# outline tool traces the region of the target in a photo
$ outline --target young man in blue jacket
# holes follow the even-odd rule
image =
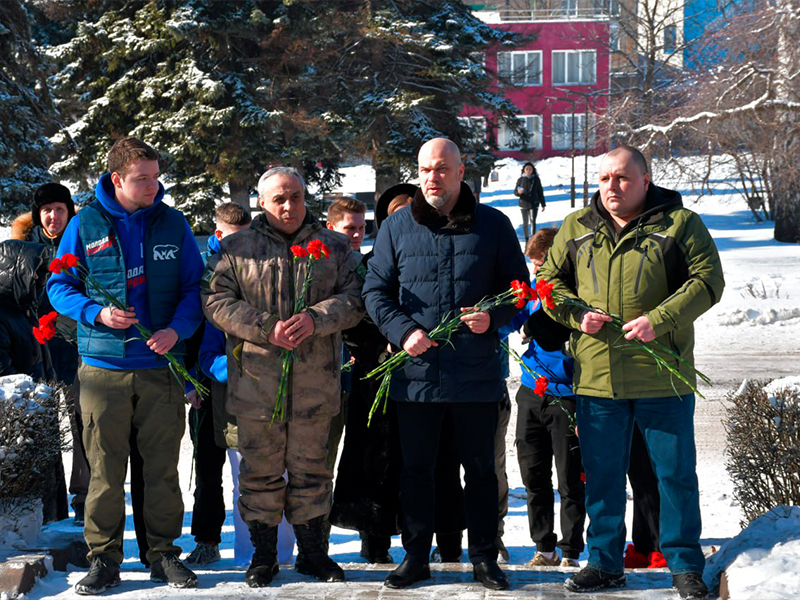
[[[518,312],[513,306],[501,306],[490,311],[463,314],[463,324],[447,344],[434,342],[427,335],[443,318],[475,306],[482,298],[506,291],[513,280],[528,281],[528,271],[509,219],[497,210],[477,203],[468,186],[462,182],[464,168],[458,147],[451,140],[436,138],[423,144],[418,155],[420,186],[408,210],[401,210],[389,217],[380,229],[362,293],[370,316],[393,347],[401,347],[413,357],[392,375],[390,396],[395,402],[403,464],[401,486],[403,544],[407,553],[403,562],[386,578],[385,586],[399,589],[430,577],[429,558],[434,525],[435,464],[442,429],[452,427],[454,445],[466,474],[465,495],[470,557],[476,579],[489,589],[507,589],[510,581],[497,565],[498,489],[494,460],[494,440],[498,417],[498,404],[504,397],[498,330]]]
[[[581,455],[575,428],[575,396],[572,390],[573,374],[573,359],[564,353],[563,348],[569,337],[569,329],[554,321],[542,310],[541,303],[537,300],[528,303],[512,322],[514,329],[522,327],[524,337],[530,340],[528,348],[522,357],[523,362],[521,384],[517,394],[518,409],[516,431],[516,444],[520,473],[527,492],[527,509],[531,539],[536,545],[536,553],[527,565],[541,567],[579,567],[578,559],[584,548],[583,534],[586,511]],[[533,264],[534,277],[543,263],[557,231],[553,228],[542,228],[527,241],[526,254]],[[554,532],[554,498],[552,486],[552,465],[555,458],[560,504],[561,541]],[[539,375],[547,378],[547,388],[540,393],[535,392]],[[563,552],[560,560],[556,547]]]
[[[125,519],[124,491],[131,425],[137,428],[145,485],[144,516],[150,548],[146,556],[151,565],[151,579],[177,587],[196,587],[197,578],[179,559],[181,550],[173,541],[181,535],[183,508],[177,465],[185,423],[184,387],[176,380],[163,357],[168,351],[179,357],[184,351],[184,341],[192,335],[202,318],[199,293],[203,264],[190,227],[181,213],[163,203],[164,189],[159,180],[159,154],[137,138],[124,138],[115,143],[108,155],[108,172],[97,182],[96,199],[69,222],[58,251],[58,257],[70,252],[106,290],[125,303],[127,310],[110,307],[98,291],[63,272],[50,278],[47,290],[54,309],[78,322],[78,347],[83,363],[79,369],[85,445],[92,475],[85,509],[85,535],[91,563],[89,574],[75,585],[77,594],[94,595],[118,584]],[[134,326],[138,322],[155,333],[145,342]]]

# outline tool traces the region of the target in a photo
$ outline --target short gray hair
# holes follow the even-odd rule
[[[287,166],[278,166],[270,168],[260,176],[257,186],[258,197],[262,197],[266,180],[273,176],[280,175],[287,177],[296,177],[299,179],[304,191],[305,189],[305,183],[300,173],[295,168]]]

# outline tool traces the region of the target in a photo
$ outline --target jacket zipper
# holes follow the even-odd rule
[[[639,266],[635,283],[634,290],[634,294],[638,294],[644,263],[646,259],[649,260],[647,255],[649,246],[643,246],[642,255]]]
[[[598,282],[593,255],[594,239],[590,243],[591,245],[588,258],[587,267],[590,267],[592,275],[594,288],[594,293],[597,294],[599,293],[599,289]]]

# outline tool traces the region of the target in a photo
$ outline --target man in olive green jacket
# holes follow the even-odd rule
[[[707,591],[702,581],[704,558],[699,543],[701,530],[693,423],[694,397],[691,387],[665,370],[661,372],[652,357],[620,337],[619,332],[607,325],[611,317],[561,303],[548,313],[573,329],[570,344],[575,360],[574,389],[578,397],[577,416],[586,480],[586,505],[590,523],[587,535],[589,565],[564,583],[570,591],[583,592],[626,585],[622,559],[625,540],[626,477],[634,419],[644,434],[658,480],[661,497],[661,549],[673,575],[673,584],[683,598],[705,598]],[[664,356],[693,386],[693,321],[718,301],[725,285],[717,249],[700,216],[682,207],[680,193],[652,185],[645,158],[633,147],[618,147],[601,160],[599,190],[587,208],[568,215],[538,276],[554,284],[556,292],[578,298],[593,307],[622,317],[625,339],[656,340],[680,356],[685,363],[668,354]]]
[[[240,511],[250,530],[255,552],[245,580],[252,587],[267,586],[279,569],[276,557],[277,529],[283,514],[294,527],[298,543],[297,570],[325,581],[342,581],[344,572],[328,556],[324,546],[323,520],[330,508],[333,471],[326,463],[328,436],[332,418],[340,411],[340,364],[341,330],[355,326],[365,314],[360,294],[362,281],[357,271],[360,265],[345,236],[325,229],[305,210],[303,181],[294,169],[278,166],[266,172],[258,182],[259,202],[264,211],[247,229],[222,239],[220,251],[210,259],[201,290],[207,320],[227,334],[228,374],[227,408],[238,420],[238,447],[243,458],[240,469]],[[329,256],[316,261],[306,300],[308,308],[295,315],[295,296],[301,290],[310,258],[294,259],[289,247],[308,243],[320,239],[330,250]],[[294,351],[285,403],[285,420],[271,421],[281,378],[283,350]],[[288,473],[288,485],[283,478],[285,469]]]

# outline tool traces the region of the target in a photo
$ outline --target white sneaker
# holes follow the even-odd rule
[[[553,557],[549,558],[543,554],[541,552],[537,551],[532,559],[528,561],[527,566],[538,567],[554,567],[559,565],[560,561],[557,553],[554,553]]]
[[[579,568],[580,566],[578,560],[573,558],[569,558],[565,557],[560,561],[560,567],[575,568]]]

